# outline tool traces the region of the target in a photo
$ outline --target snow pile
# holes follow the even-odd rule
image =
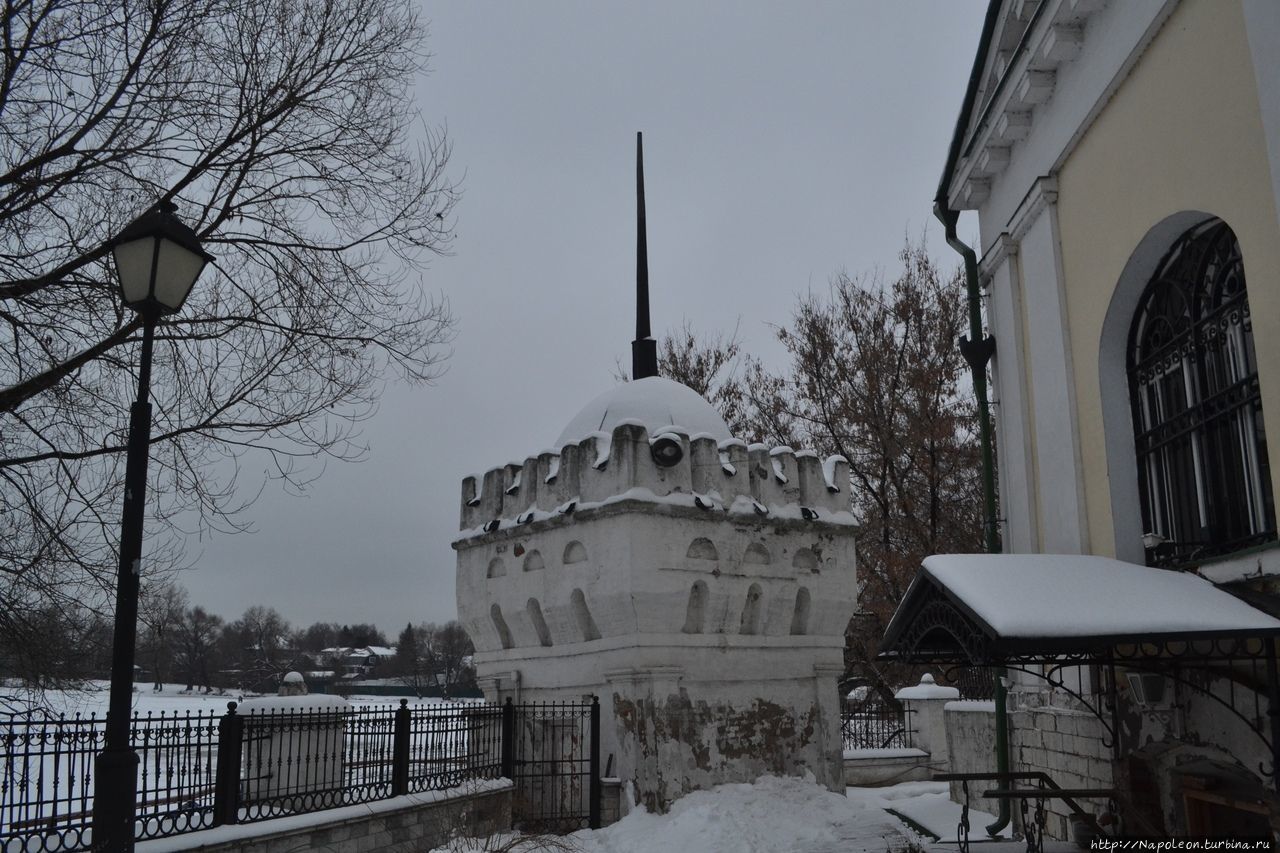
[[[570,838],[583,853],[759,853],[826,849],[884,851],[904,848],[907,837],[901,824],[877,804],[833,793],[807,779],[765,776],[750,784],[726,784],[707,791],[696,791],[676,801],[667,815],[655,815],[638,809],[618,823],[600,830],[577,832]]]

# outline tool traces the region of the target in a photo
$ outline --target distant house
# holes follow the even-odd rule
[[[342,679],[363,678],[375,673],[379,667],[385,665],[395,654],[395,648],[382,646],[355,647],[332,647],[321,650],[320,658],[327,662],[327,666],[335,670]]]
[[[1280,2],[1263,0],[992,0],[936,201],[944,220],[974,210],[979,225],[978,272],[990,344],[969,351],[979,359],[992,348],[1002,543],[1009,554],[1078,555],[1078,559],[935,560],[925,566],[891,626],[886,645],[915,660],[1009,664],[1013,686],[1010,737],[1012,770],[1042,770],[1067,787],[1112,791],[1127,831],[1147,835],[1272,835],[1280,825],[1280,692],[1276,672],[1280,571],[1274,487],[1280,476],[1280,69]],[[1066,806],[1053,800],[1047,830],[1060,838],[1067,833]]]

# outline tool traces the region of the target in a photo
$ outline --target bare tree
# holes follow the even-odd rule
[[[13,0],[0,7],[0,489],[0,613],[98,605],[112,586],[124,449],[139,323],[120,303],[108,261],[108,242],[127,222],[158,202],[173,201],[216,258],[183,309],[157,329],[148,563],[174,566],[183,560],[174,522],[235,531],[246,499],[233,488],[246,452],[263,456],[253,467],[300,489],[315,472],[305,460],[359,456],[356,427],[371,412],[386,377],[424,382],[436,375],[450,325],[445,306],[423,291],[420,272],[427,259],[448,249],[455,189],[444,173],[450,149],[442,133],[423,127],[409,89],[424,66],[423,31],[411,0],[114,0]]]
[[[211,614],[197,606],[187,611],[177,628],[176,635],[177,642],[175,662],[178,671],[184,677],[188,691],[201,687],[206,692],[213,691],[211,673],[216,672],[218,667],[218,647],[224,624],[221,617]]]
[[[446,695],[460,688],[468,686],[468,681],[474,681],[474,671],[470,664],[471,657],[474,653],[474,646],[462,625],[456,619],[446,623],[433,631],[433,649],[440,681]]]
[[[316,656],[323,651],[334,647],[338,645],[340,626],[336,623],[317,622],[298,632],[292,642],[294,646],[300,650]]]
[[[279,677],[292,668],[293,660],[289,642],[291,631],[288,621],[274,608],[256,605],[248,607],[241,618],[226,626],[222,644],[229,659],[234,661],[239,670],[241,687],[258,690],[274,687]]]
[[[835,276],[827,293],[800,296],[792,321],[777,332],[790,357],[789,369],[773,373],[749,358],[741,371],[731,364],[739,355],[733,339],[698,343],[691,334],[663,344],[659,371],[692,385],[707,364],[736,387],[708,395],[723,408],[725,398],[743,402],[726,413],[745,425],[743,438],[809,447],[849,459],[851,472],[851,510],[858,521],[859,618],[853,621],[847,638],[849,667],[887,693],[902,674],[886,674],[874,662],[880,636],[922,559],[932,553],[980,551],[982,533],[979,454],[975,408],[964,381],[965,364],[955,342],[965,322],[964,292],[958,273],[943,275],[922,245],[906,245],[899,255],[901,270],[890,283],[875,277]],[[714,354],[682,357],[708,347]]]
[[[164,677],[174,656],[176,641],[175,635],[187,611],[188,599],[186,590],[171,580],[152,579],[141,586],[138,616],[140,628],[139,644],[141,656],[151,662],[154,690],[159,690],[164,682]]]

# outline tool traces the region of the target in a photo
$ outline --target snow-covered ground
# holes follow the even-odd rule
[[[563,849],[575,853],[902,853],[911,850],[927,853],[954,853],[961,808],[950,801],[946,783],[912,782],[881,788],[848,788],[844,796],[826,790],[809,779],[764,776],[749,784],[729,784],[693,793],[678,800],[666,815],[656,815],[637,809],[615,825],[598,830],[584,830],[567,837]],[[432,853],[503,850],[521,853],[550,849],[539,839],[517,840],[508,836],[500,841],[459,841]],[[971,840],[984,840],[982,828],[995,820],[991,814],[970,810]],[[988,853],[1022,853],[1022,841],[980,847]],[[1045,848],[1053,853],[1065,853],[1072,846],[1050,842]],[[929,833],[924,835],[896,815],[902,815]]]
[[[160,691],[155,691],[150,683],[136,685],[132,705],[134,713],[144,715],[149,714],[199,713],[204,715],[225,713],[229,701],[240,702],[248,698],[263,695],[238,691],[223,691],[207,694],[198,691],[186,692],[184,684],[164,683]],[[41,694],[42,704],[54,712],[73,716],[77,713],[86,717],[94,713],[99,719],[105,716],[109,700],[108,681],[90,681],[81,690],[52,690]],[[399,706],[399,697],[352,695],[348,701],[357,707]],[[474,700],[444,700],[437,698],[411,699],[410,705],[468,701]],[[21,702],[24,698],[19,691],[11,691]]]
[[[672,853],[676,851],[736,851],[744,853],[871,851],[903,850],[915,836],[904,824],[882,809],[875,799],[858,796],[847,797],[826,790],[809,780],[765,776],[750,784],[730,784],[690,794],[677,801],[667,815],[655,815],[636,810],[614,826],[575,834],[572,839],[584,853]]]

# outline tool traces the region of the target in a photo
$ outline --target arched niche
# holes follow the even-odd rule
[[[743,560],[743,564],[768,566],[771,562],[771,556],[769,550],[759,543],[753,543],[747,547]]]
[[[793,568],[798,572],[805,572],[810,573],[818,571],[818,558],[815,552],[809,548],[800,548],[795,554],[792,561]]]
[[[502,649],[511,649],[514,645],[511,632],[503,616],[500,606],[495,602],[491,607],[490,613],[492,622],[499,637]]]
[[[748,590],[741,617],[739,634],[752,635],[759,633],[760,626],[762,590],[759,584],[752,584]]]
[[[537,549],[528,552],[524,559],[523,568],[523,572],[539,571],[545,569],[545,560]]]
[[[709,595],[706,583],[702,581],[696,581],[691,588],[687,605],[686,620],[682,633],[693,634],[703,633],[704,629],[708,597]]]
[[[690,544],[687,551],[686,556],[689,559],[716,561],[719,557],[716,547],[710,539],[704,537],[700,537],[693,540]]]
[[[549,647],[553,645],[551,634],[545,620],[539,603],[536,598],[529,598],[526,607],[527,613],[542,646]]]
[[[587,553],[585,548],[581,542],[575,540],[566,545],[563,556],[563,563],[567,565],[587,561]]]
[[[810,592],[804,587],[800,587],[797,592],[790,631],[791,635],[803,635],[808,634],[811,602]]]
[[[584,594],[581,589],[574,589],[571,594],[571,607],[578,627],[584,641],[600,640],[601,635],[588,607]]]
[[[494,578],[506,576],[506,569],[504,561],[500,557],[495,557],[489,563],[487,569],[487,578]]]

